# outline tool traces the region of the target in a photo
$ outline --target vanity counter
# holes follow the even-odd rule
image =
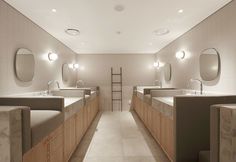
[[[64,100],[64,107],[66,108],[71,105],[78,101],[84,99],[81,97],[65,97]]]
[[[84,99],[81,97],[65,97],[64,100],[64,119],[66,120],[75,114],[80,111],[81,107],[82,109],[84,105]]]
[[[173,107],[174,105],[174,97],[153,97],[154,102],[156,100],[157,100],[168,105]]]
[[[152,100],[152,107],[156,109],[163,115],[171,119],[172,120],[173,120],[173,116],[174,102],[173,103],[174,98],[172,97],[153,97]]]

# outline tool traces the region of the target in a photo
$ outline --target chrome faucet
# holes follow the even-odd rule
[[[202,96],[203,92],[203,84],[201,80],[197,79],[190,79],[191,82],[194,82],[195,81],[200,83],[200,93]]]
[[[76,88],[80,88],[79,87],[84,85],[84,84],[83,80],[78,80],[76,83]]]
[[[154,84],[157,85],[161,86],[159,87],[162,88],[162,82],[159,80],[155,80]]]
[[[60,88],[60,86],[58,81],[56,80],[52,80],[48,82],[47,85],[47,91],[49,95],[50,93],[50,86],[51,84],[56,83],[59,90]]]

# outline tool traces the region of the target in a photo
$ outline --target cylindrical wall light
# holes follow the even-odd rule
[[[52,52],[48,53],[48,57],[49,61],[54,61],[58,59],[58,55],[55,53],[50,53]]]
[[[70,69],[76,70],[79,69],[79,64],[77,63],[74,64],[72,63],[68,65]]]
[[[159,62],[157,61],[158,62],[154,62],[153,65],[155,68],[159,67]]]
[[[175,55],[177,59],[181,59],[180,60],[185,58],[185,51],[180,51],[176,52],[176,55]]]
[[[159,68],[160,64],[159,65],[159,61],[155,61],[157,62],[154,62],[153,66],[156,68]]]
[[[78,63],[74,63],[76,64],[73,64],[73,68],[75,69],[78,69],[79,68],[79,64]]]

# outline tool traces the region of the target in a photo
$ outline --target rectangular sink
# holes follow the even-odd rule
[[[182,95],[184,94],[184,90],[180,89],[160,89],[158,90],[151,90],[150,95],[151,93],[151,97],[172,97],[178,95]]]
[[[60,88],[61,91],[75,91],[79,90],[80,91],[84,91],[85,95],[91,95],[91,94],[92,89],[90,88],[80,88],[70,87],[68,88]]]

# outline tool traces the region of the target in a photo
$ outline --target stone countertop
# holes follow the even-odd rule
[[[151,95],[144,95],[143,97],[143,101],[148,104],[151,105],[152,104],[152,100]]]
[[[68,98],[64,98],[64,106],[65,104],[64,111],[64,120],[66,120],[75,114],[80,111],[81,107],[82,109],[84,105],[84,99],[81,97],[66,97]]]
[[[236,104],[224,104],[220,105],[216,105],[220,108],[220,130],[217,130],[220,132],[220,136],[219,153],[220,161],[222,161],[235,162],[236,160],[236,137],[235,131],[236,129]]]
[[[215,106],[217,106],[217,107],[230,109],[235,110],[236,110],[236,104],[219,104]]]
[[[137,91],[139,91],[143,92],[145,88],[146,89],[159,88],[160,88],[160,86],[156,86],[152,85],[154,86],[137,86]]]
[[[20,109],[23,107],[19,106],[0,106],[0,112],[8,112]]]
[[[22,129],[21,120],[22,122],[21,115],[21,109],[27,107],[15,106],[0,106],[0,137],[1,135],[0,142],[0,148],[1,154],[0,161],[8,162],[12,161],[17,162],[21,162],[22,160],[22,144],[21,146],[22,140]]]
[[[166,116],[171,119],[173,120],[173,97],[155,97],[153,98],[152,99],[152,107],[156,109],[165,116]]]
[[[137,97],[141,99],[142,101],[143,99],[144,94],[143,91],[137,91]]]
[[[168,105],[173,107],[174,105],[174,97],[153,97],[153,100],[157,100]]]
[[[90,99],[91,95],[85,95],[85,101],[88,101]]]
[[[81,97],[65,97],[64,100],[64,107],[66,108],[71,105],[78,101],[84,99]]]

